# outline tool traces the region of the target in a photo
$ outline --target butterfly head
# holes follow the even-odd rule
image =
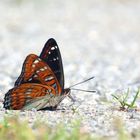
[[[75,99],[71,96],[70,92],[71,94],[71,89],[69,88],[65,88],[67,89],[64,89],[61,95],[62,95],[69,97],[74,103],[75,101]]]
[[[63,95],[67,95],[70,94],[71,89],[69,88],[65,88],[67,89],[64,89],[62,93]]]

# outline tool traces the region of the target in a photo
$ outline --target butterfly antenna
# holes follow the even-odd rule
[[[82,91],[85,92],[89,92],[93,93],[94,92],[98,92],[95,90],[86,90],[74,88],[69,88],[72,90]]]
[[[91,77],[81,82],[75,84],[69,87],[70,89],[75,86],[79,85],[88,81],[94,78],[95,77]]]

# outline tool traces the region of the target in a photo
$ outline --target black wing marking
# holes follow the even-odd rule
[[[52,70],[54,73],[63,91],[64,87],[64,78],[63,67],[62,60],[59,48],[56,42],[53,38],[52,38],[48,40],[45,45],[40,55],[40,58],[46,62]]]

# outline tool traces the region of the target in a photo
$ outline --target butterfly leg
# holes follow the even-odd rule
[[[56,111],[57,107],[57,106],[52,107],[51,105],[51,107],[46,107],[38,110],[38,111],[42,111],[45,110],[43,111],[47,110],[52,111]]]
[[[68,97],[72,100],[73,104],[76,100],[69,94]]]

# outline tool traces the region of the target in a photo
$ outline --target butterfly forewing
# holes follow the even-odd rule
[[[51,39],[48,40],[45,45],[40,55],[40,58],[46,62],[52,70],[56,77],[63,91],[64,87],[64,78],[63,67],[62,60],[59,48],[55,40],[51,38]]]
[[[25,62],[24,62],[21,74],[15,83],[16,86],[18,86],[24,83],[39,83],[45,85],[47,85],[53,87],[56,91],[57,94],[61,94],[62,90],[58,81],[55,75],[49,66],[42,60],[36,55],[34,54],[32,54],[26,57]]]
[[[15,86],[18,86],[23,83],[27,82],[27,80],[31,79],[29,78],[33,76],[36,69],[35,65],[33,65],[33,64],[38,57],[36,55],[32,54],[30,55],[28,55],[25,60],[23,64],[22,70],[20,75],[16,81],[15,84]]]

